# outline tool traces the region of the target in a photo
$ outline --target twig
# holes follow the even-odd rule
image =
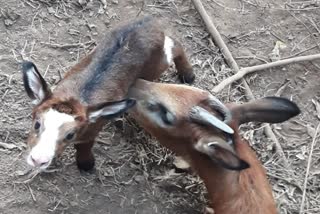
[[[274,31],[270,30],[270,34],[272,35],[277,39],[284,43],[285,43],[284,39],[283,39],[276,35]]]
[[[7,131],[7,134],[5,138],[4,143],[7,143],[10,133],[11,132]]]
[[[304,26],[309,33],[311,37],[314,41],[318,48],[319,49],[320,49],[320,45],[318,44],[317,40],[314,35],[305,23],[301,21],[298,17],[296,17],[294,13],[293,13],[288,10],[288,13],[299,22]]]
[[[221,51],[227,63],[231,68],[237,72],[240,70],[237,64],[228,48],[224,42],[220,34],[215,26],[211,20],[211,19],[207,13],[201,2],[201,0],[192,0],[195,7],[199,13],[203,20],[206,26],[214,41]],[[250,99],[254,99],[253,93],[251,91],[246,81],[242,80],[243,86],[244,84],[246,94]]]
[[[217,46],[219,47],[227,63],[231,68],[236,70],[236,73],[239,69],[239,68],[231,53],[226,45],[223,40],[220,34],[211,20],[211,19],[207,13],[201,2],[201,0],[192,0],[196,8],[203,20],[208,30]]]
[[[267,60],[262,58],[263,57],[258,57],[254,55],[250,55],[252,56],[239,56],[234,58],[238,60],[247,59],[256,59],[261,61],[265,63],[269,63],[268,62]]]
[[[35,203],[37,201],[33,193],[33,191],[28,183],[27,186],[29,190],[33,200]]]
[[[310,150],[310,153],[308,159],[306,173],[304,181],[303,191],[302,200],[300,208],[300,214],[304,213],[304,205],[306,194],[307,183],[310,170],[310,167],[312,158],[313,150],[315,145],[318,132],[319,131],[320,123],[318,123],[318,125],[314,134]]]
[[[311,47],[296,53],[288,57],[284,57],[283,59],[287,59],[298,56],[299,55],[303,53],[318,47],[318,45],[313,46]]]
[[[264,129],[265,133],[268,137],[269,138],[275,143],[276,149],[276,150],[280,155],[283,159],[283,163],[284,163],[286,167],[290,165],[289,164],[287,160],[284,152],[281,145],[276,136],[272,130],[271,126],[268,124],[267,124]]]
[[[136,16],[137,18],[139,16],[144,9],[145,5],[145,1],[143,1],[141,6]]]
[[[34,171],[29,170],[25,173],[29,173],[30,171],[32,172],[28,175],[28,179],[27,179],[23,181],[17,181],[13,183],[18,184],[27,184],[31,182],[39,173],[40,175],[40,170],[38,169]]]
[[[95,41],[90,41],[83,43],[79,43],[63,44],[51,43],[41,42],[41,44],[49,46],[53,48],[58,48],[62,49],[75,48],[79,47],[86,48],[86,46],[90,45],[95,43]]]
[[[231,53],[226,45],[222,39],[220,35],[203,6],[201,2],[201,0],[192,0],[193,3],[196,9],[199,13],[203,20],[208,30],[216,44],[220,49],[223,54],[228,65],[237,72],[239,72],[239,68]],[[281,145],[277,139],[271,128],[271,127],[268,123],[265,127],[265,133],[268,137],[272,139],[276,146],[277,150],[277,151],[281,156],[287,168],[288,166],[288,162],[282,149]],[[242,82],[245,87],[245,91],[246,95],[250,100],[254,100],[255,99],[253,94],[249,86],[246,81],[242,78]]]
[[[62,201],[63,200],[59,200],[56,205],[55,205],[53,209],[47,209],[51,212],[54,212],[58,207],[61,203]]]
[[[19,147],[13,144],[6,143],[0,142],[0,147],[2,147],[2,148],[11,150],[14,149]]]
[[[306,61],[311,61],[316,59],[320,59],[320,54],[316,54],[314,55],[302,56],[289,59],[281,60],[274,62],[269,63],[250,67],[243,68],[238,72],[232,76],[224,80],[214,87],[212,91],[214,93],[218,93],[228,85],[242,78],[246,75],[253,72],[258,71],[259,71],[275,67],[287,65],[292,63],[296,63]]]
[[[289,79],[288,81],[287,79],[286,82],[279,88],[275,94],[276,97],[277,95],[279,98],[285,89],[290,83]]]
[[[46,77],[46,75],[50,67],[50,64],[49,64],[46,69],[44,73],[43,77]]]

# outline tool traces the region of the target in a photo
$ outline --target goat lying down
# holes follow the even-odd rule
[[[76,159],[79,169],[86,170],[92,169],[94,165],[94,158],[91,151],[95,138],[107,119],[115,118],[134,105],[135,101],[131,99],[126,99],[128,88],[133,85],[137,77],[152,81],[156,79],[174,62],[181,80],[190,83],[194,80],[195,76],[180,43],[163,32],[163,28],[156,20],[147,16],[116,27],[106,34],[103,41],[89,54],[69,70],[53,91],[49,89],[48,85],[36,67],[32,62],[24,62],[22,66],[24,85],[26,92],[36,105],[33,110],[33,119],[28,141],[30,152],[27,158],[29,165],[43,169],[47,168],[55,156],[60,155],[67,145],[74,143],[76,150]]]
[[[207,188],[211,204],[215,214],[273,214],[277,212],[271,188],[268,182],[264,168],[246,141],[241,138],[238,131],[239,125],[252,121],[274,123],[283,122],[299,114],[300,110],[294,103],[284,98],[274,97],[268,97],[242,104],[231,103],[224,105],[207,92],[193,87],[181,85],[153,83],[143,80],[137,80],[135,85],[130,90],[130,97],[136,99],[137,103],[130,113],[145,130],[157,138],[160,143],[186,159],[203,180]]]

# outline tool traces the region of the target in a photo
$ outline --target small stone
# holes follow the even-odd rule
[[[47,10],[48,8],[48,13],[51,14],[55,14],[55,11],[53,7],[48,7]]]
[[[190,168],[190,166],[187,161],[185,161],[182,157],[176,156],[173,162],[173,163],[176,168],[179,169],[186,171]]]
[[[77,207],[79,204],[78,203],[74,201],[70,201],[70,205],[74,207]]]
[[[87,3],[87,1],[85,0],[78,0],[78,2],[81,6],[85,6]]]
[[[295,37],[293,35],[289,35],[288,38],[288,40],[293,40]]]
[[[13,21],[9,19],[5,19],[4,22],[6,26],[10,26],[13,25],[14,22]]]
[[[104,23],[108,28],[110,25],[110,19],[109,21],[108,19],[104,21]]]
[[[108,168],[104,171],[103,175],[106,177],[112,177],[114,175],[113,172],[110,168]]]
[[[144,181],[144,177],[140,175],[138,175],[134,177],[134,180],[139,183],[142,183],[140,182]]]
[[[123,120],[119,119],[118,119],[114,121],[114,126],[119,129],[123,129],[124,125]]]
[[[17,170],[19,171],[16,171],[16,175],[19,176],[23,176],[27,173],[21,170]]]
[[[208,214],[214,214],[214,210],[212,208],[208,207],[206,207],[205,210],[205,212],[203,213]]]
[[[137,169],[138,168],[136,164],[131,163],[129,164],[130,168]]]
[[[103,14],[105,11],[106,10],[100,7],[98,10],[98,14]]]
[[[305,160],[305,156],[304,155],[300,153],[301,154],[297,154],[296,157],[301,160]]]

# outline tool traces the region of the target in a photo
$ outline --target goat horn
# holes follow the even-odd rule
[[[227,124],[220,120],[205,109],[199,106],[196,106],[192,108],[190,112],[190,119],[194,122],[205,125],[213,126],[221,130],[226,133],[231,134],[235,133],[234,132],[232,128],[227,125]]]
[[[220,113],[221,113],[224,118],[224,123],[228,124],[232,119],[232,115],[230,111],[220,100],[215,97],[211,95],[210,95],[208,99],[206,101],[210,107],[214,110],[219,112]]]

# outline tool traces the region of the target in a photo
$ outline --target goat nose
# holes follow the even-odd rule
[[[45,165],[49,163],[49,160],[42,158],[35,158],[32,156],[31,155],[31,159],[35,166],[36,166],[40,167]]]

